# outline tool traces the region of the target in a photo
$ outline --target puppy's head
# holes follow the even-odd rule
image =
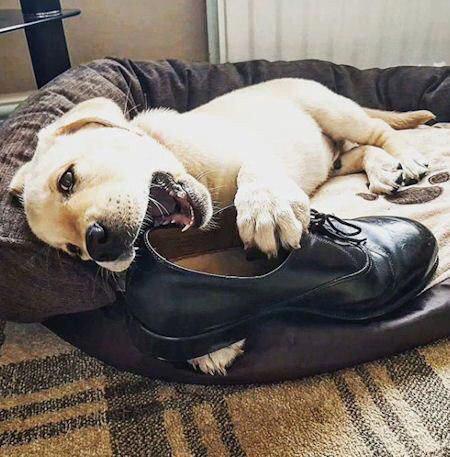
[[[103,267],[113,271],[126,270],[135,257],[134,243],[145,221],[155,225],[173,223],[188,227],[194,225],[201,227],[208,223],[212,213],[211,198],[206,188],[186,172],[182,164],[172,153],[146,134],[132,127],[118,106],[108,99],[97,98],[82,103],[39,132],[37,146],[33,159],[18,170],[10,185],[10,191],[22,200],[30,228],[38,238],[50,245],[85,260],[93,260]]]

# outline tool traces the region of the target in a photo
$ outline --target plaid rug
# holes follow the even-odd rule
[[[450,456],[450,339],[384,360],[331,374],[268,386],[226,387],[208,387],[165,383],[117,371],[80,352],[38,324],[7,324],[4,331],[4,342],[0,357],[0,456],[134,456],[256,456],[346,457],[361,456]]]

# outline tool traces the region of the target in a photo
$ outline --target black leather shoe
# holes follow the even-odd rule
[[[326,215],[313,211],[310,232],[302,237],[301,248],[290,253],[282,252],[277,261],[267,259],[261,255],[248,256],[242,248],[234,223],[235,214],[233,209],[227,215],[231,222],[221,222],[222,229],[207,233],[192,229],[182,234],[178,229],[148,230],[144,236],[144,243],[137,260],[129,271],[127,281],[126,300],[130,316],[129,329],[134,342],[141,351],[166,360],[187,360],[213,351],[246,337],[250,327],[266,316],[296,310],[336,319],[360,321],[378,317],[397,308],[419,293],[431,278],[437,265],[437,242],[431,232],[420,223],[397,217],[367,217],[344,221],[334,216]]]

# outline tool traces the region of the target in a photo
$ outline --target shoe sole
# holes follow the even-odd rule
[[[170,337],[158,334],[148,329],[137,319],[129,314],[128,321],[128,328],[133,342],[140,351],[150,356],[169,361],[186,361],[221,349],[247,337],[251,328],[264,319],[285,312],[293,313],[293,309],[290,305],[288,308],[281,307],[272,311],[268,311],[205,333],[186,337]],[[359,322],[377,318],[385,315],[394,311],[418,295],[430,281],[436,270],[439,262],[438,257],[417,287],[411,289],[406,293],[399,292],[390,305],[360,317],[345,317],[322,313],[316,313],[302,309],[298,312],[306,313],[336,320]]]

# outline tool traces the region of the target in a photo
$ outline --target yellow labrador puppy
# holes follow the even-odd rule
[[[127,269],[135,256],[134,243],[146,217],[156,217],[148,212],[148,207],[162,205],[156,196],[149,201],[151,187],[164,194],[165,208],[169,199],[174,203],[155,221],[159,224],[176,223],[186,229],[193,225],[206,229],[213,215],[213,205],[224,206],[234,203],[237,210],[237,226],[245,246],[256,246],[270,256],[276,255],[279,244],[292,250],[300,247],[302,234],[309,225],[309,195],[329,177],[337,157],[343,165],[338,173],[366,172],[372,193],[392,193],[401,185],[417,181],[427,172],[427,165],[420,153],[406,143],[395,129],[413,128],[435,117],[428,111],[394,113],[367,109],[313,81],[289,78],[270,81],[231,92],[187,113],[158,109],[143,112],[128,122],[119,107],[110,100],[98,98],[83,102],[40,131],[36,151],[32,160],[21,167],[11,182],[10,190],[22,199],[28,222],[35,235],[49,245],[85,260],[93,260],[106,269],[119,272]],[[230,347],[190,362],[207,373],[223,372],[241,351],[242,341]]]

